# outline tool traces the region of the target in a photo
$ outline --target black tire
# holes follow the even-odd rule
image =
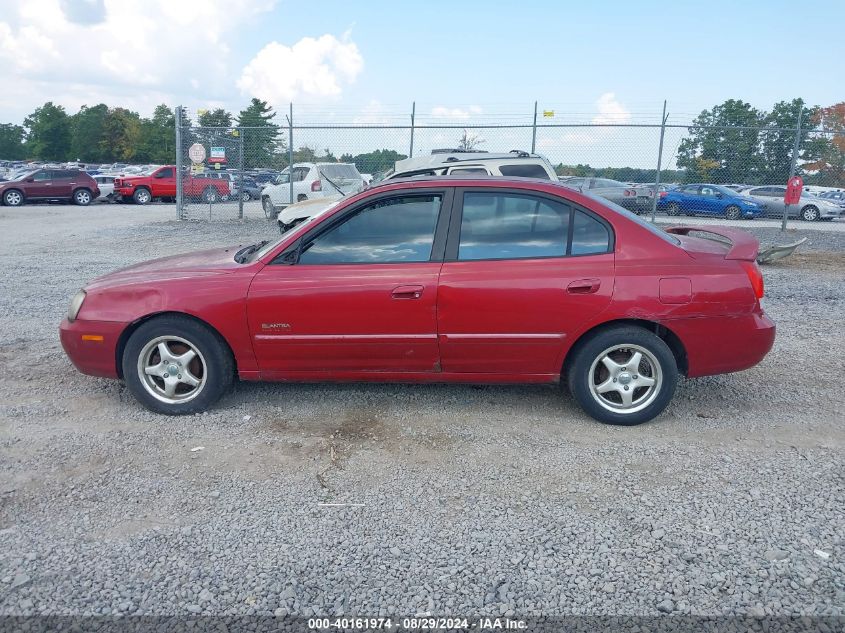
[[[667,215],[672,216],[679,216],[681,213],[681,208],[679,204],[675,202],[670,202],[667,207]]]
[[[20,191],[16,189],[10,189],[3,193],[3,202],[5,206],[15,207],[23,205],[25,199],[24,194]]]
[[[207,203],[216,203],[220,197],[217,190],[213,187],[207,187],[203,190],[202,197],[203,201]]]
[[[144,187],[140,187],[135,190],[132,197],[133,201],[137,204],[144,205],[149,204],[152,200],[152,196],[150,190]]]
[[[297,202],[301,202],[307,199],[307,196],[304,194],[298,194],[297,197]]]
[[[650,421],[664,410],[673,397],[678,382],[678,369],[676,359],[667,344],[652,332],[636,326],[619,326],[598,331],[585,340],[579,341],[568,364],[567,379],[569,390],[583,410],[599,422],[608,424],[630,426]],[[601,360],[605,355],[618,354],[633,354],[638,350],[643,358],[633,375],[626,366],[620,365],[623,370],[615,380]],[[615,391],[621,386],[631,384],[631,398],[636,398],[627,413],[622,406],[622,392],[594,395],[592,386],[597,380],[602,384],[611,380],[614,384],[611,390]],[[653,377],[656,386],[652,391],[650,387],[639,386],[636,381],[641,370],[643,378]],[[618,396],[619,401],[618,408],[610,401]]]
[[[800,216],[802,220],[810,222],[820,220],[820,214],[818,208],[812,205],[807,205],[801,209]]]
[[[253,198],[252,197],[250,193],[244,190],[241,194],[241,200],[245,202],[249,201]]]
[[[726,208],[725,212],[725,216],[727,220],[735,221],[741,219],[742,215],[741,209],[735,205],[731,205]]]
[[[187,316],[167,315],[154,318],[144,323],[129,337],[121,360],[124,379],[130,391],[140,403],[152,411],[168,415],[181,415],[197,413],[207,410],[231,387],[234,377],[234,361],[230,351],[223,340],[210,328]],[[147,365],[147,348],[161,338],[168,339],[179,339],[187,344],[176,341],[168,344],[173,352],[188,351],[192,346],[198,353],[191,362],[194,366],[191,370],[202,382],[196,393],[184,395],[185,400],[168,402],[162,393],[157,397],[151,392],[156,389],[142,378],[141,365]],[[151,380],[153,385],[164,384],[164,379],[158,376]],[[162,357],[162,365],[166,364]]]
[[[81,188],[74,191],[73,194],[72,199],[74,203],[79,206],[88,206],[92,202],[93,198],[92,192],[89,189]]]

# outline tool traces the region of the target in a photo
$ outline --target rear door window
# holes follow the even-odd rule
[[[536,164],[514,164],[512,165],[502,165],[499,169],[503,176],[535,178],[550,180],[547,170],[542,165]]]

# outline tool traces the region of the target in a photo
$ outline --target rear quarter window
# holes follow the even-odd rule
[[[503,176],[535,178],[550,180],[549,174],[543,166],[538,164],[515,164],[513,165],[502,165],[499,170]]]

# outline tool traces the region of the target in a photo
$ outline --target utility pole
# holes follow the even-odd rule
[[[414,147],[415,121],[415,100],[413,103],[412,101],[411,121],[410,140],[409,157],[413,157]]]
[[[797,164],[798,155],[800,150],[800,143],[802,123],[803,103],[799,109],[794,145],[793,148],[789,178],[788,183],[795,175]],[[785,204],[782,218],[781,229],[782,231],[786,231],[787,227],[787,221],[790,204]]]
[[[535,99],[532,131],[532,135],[531,154],[535,153],[536,145],[537,121],[538,103]]]
[[[183,199],[184,194],[183,189],[182,158],[181,152],[182,146],[182,106],[177,106],[175,113],[175,155],[176,175],[176,203],[177,219],[182,219]]]
[[[659,198],[661,180],[662,155],[664,143],[664,139],[667,120],[667,115],[666,111],[667,107],[667,101],[664,99],[659,145],[659,149],[656,174],[655,184],[652,203],[651,218],[653,224],[655,221],[657,203]]]
[[[289,188],[290,196],[289,200],[290,204],[293,204],[293,108],[292,101],[289,105],[289,114],[287,118],[289,126],[289,148],[288,152],[289,162]]]

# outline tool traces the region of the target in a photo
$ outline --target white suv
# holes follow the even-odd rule
[[[337,197],[360,192],[365,188],[365,181],[353,163],[295,163],[292,170],[287,167],[274,184],[267,185],[261,192],[262,205],[268,217],[278,217],[281,211],[291,204],[308,200],[329,197],[333,199]],[[291,191],[291,172],[293,182]]]
[[[406,177],[442,175],[481,175],[535,178],[558,181],[559,178],[548,160],[542,156],[516,150],[506,153],[493,153],[452,149],[446,150],[433,150],[430,155],[404,159],[396,162],[394,168],[386,173],[379,181]],[[282,232],[328,208],[331,204],[341,198],[340,194],[325,191],[322,201],[296,203],[287,207],[277,216]],[[271,214],[265,203],[265,211],[270,218]],[[262,191],[262,199],[267,190]],[[285,193],[289,196],[289,190],[285,189]]]

